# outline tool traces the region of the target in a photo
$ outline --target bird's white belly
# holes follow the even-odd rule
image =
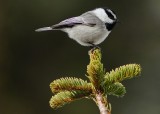
[[[106,28],[103,28],[101,29],[97,27],[81,26],[75,26],[74,29],[67,30],[68,33],[70,38],[74,39],[75,40],[82,45],[87,46],[92,46],[92,44],[97,45],[104,41],[110,32],[111,31],[107,31]]]

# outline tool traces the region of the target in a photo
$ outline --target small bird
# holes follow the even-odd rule
[[[79,16],[73,17],[60,22],[60,23],[47,27],[40,28],[34,31],[38,32],[52,30],[60,30],[66,32],[70,38],[76,41],[83,46],[87,46],[94,47],[103,42],[107,37],[116,24],[117,22],[117,18],[115,13],[111,9],[105,8],[96,8],[96,9],[86,12]]]

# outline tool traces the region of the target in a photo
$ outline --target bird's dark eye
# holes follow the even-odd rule
[[[109,9],[105,9],[105,11],[109,18],[115,20],[115,18],[113,14],[114,12]]]

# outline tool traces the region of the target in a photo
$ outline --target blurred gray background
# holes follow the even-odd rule
[[[51,109],[48,103],[52,95],[49,86],[50,83],[55,79],[66,76],[73,76],[85,79],[86,67],[89,62],[88,52],[89,48],[81,46],[74,41],[68,38],[66,34],[60,31],[53,31],[37,33],[34,30],[38,28],[51,25],[70,17],[80,15],[80,14],[98,7],[102,7],[107,6],[115,11],[121,23],[117,25],[107,39],[99,46],[102,48],[104,65],[107,71],[128,63],[140,63],[143,69],[142,72],[141,77],[129,80],[123,82],[127,89],[127,94],[122,98],[118,98],[110,96],[108,98],[112,105],[112,114],[160,114],[160,21],[160,0],[122,0],[118,1],[108,0],[31,0],[33,1],[25,0],[1,0],[0,3],[0,114],[78,114],[98,114],[99,110],[93,101],[85,99],[76,101],[57,110]]]

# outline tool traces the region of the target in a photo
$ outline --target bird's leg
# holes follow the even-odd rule
[[[88,53],[92,53],[93,51],[97,49],[101,50],[101,48],[99,46],[89,42],[89,44],[91,44],[90,48],[91,48]]]

